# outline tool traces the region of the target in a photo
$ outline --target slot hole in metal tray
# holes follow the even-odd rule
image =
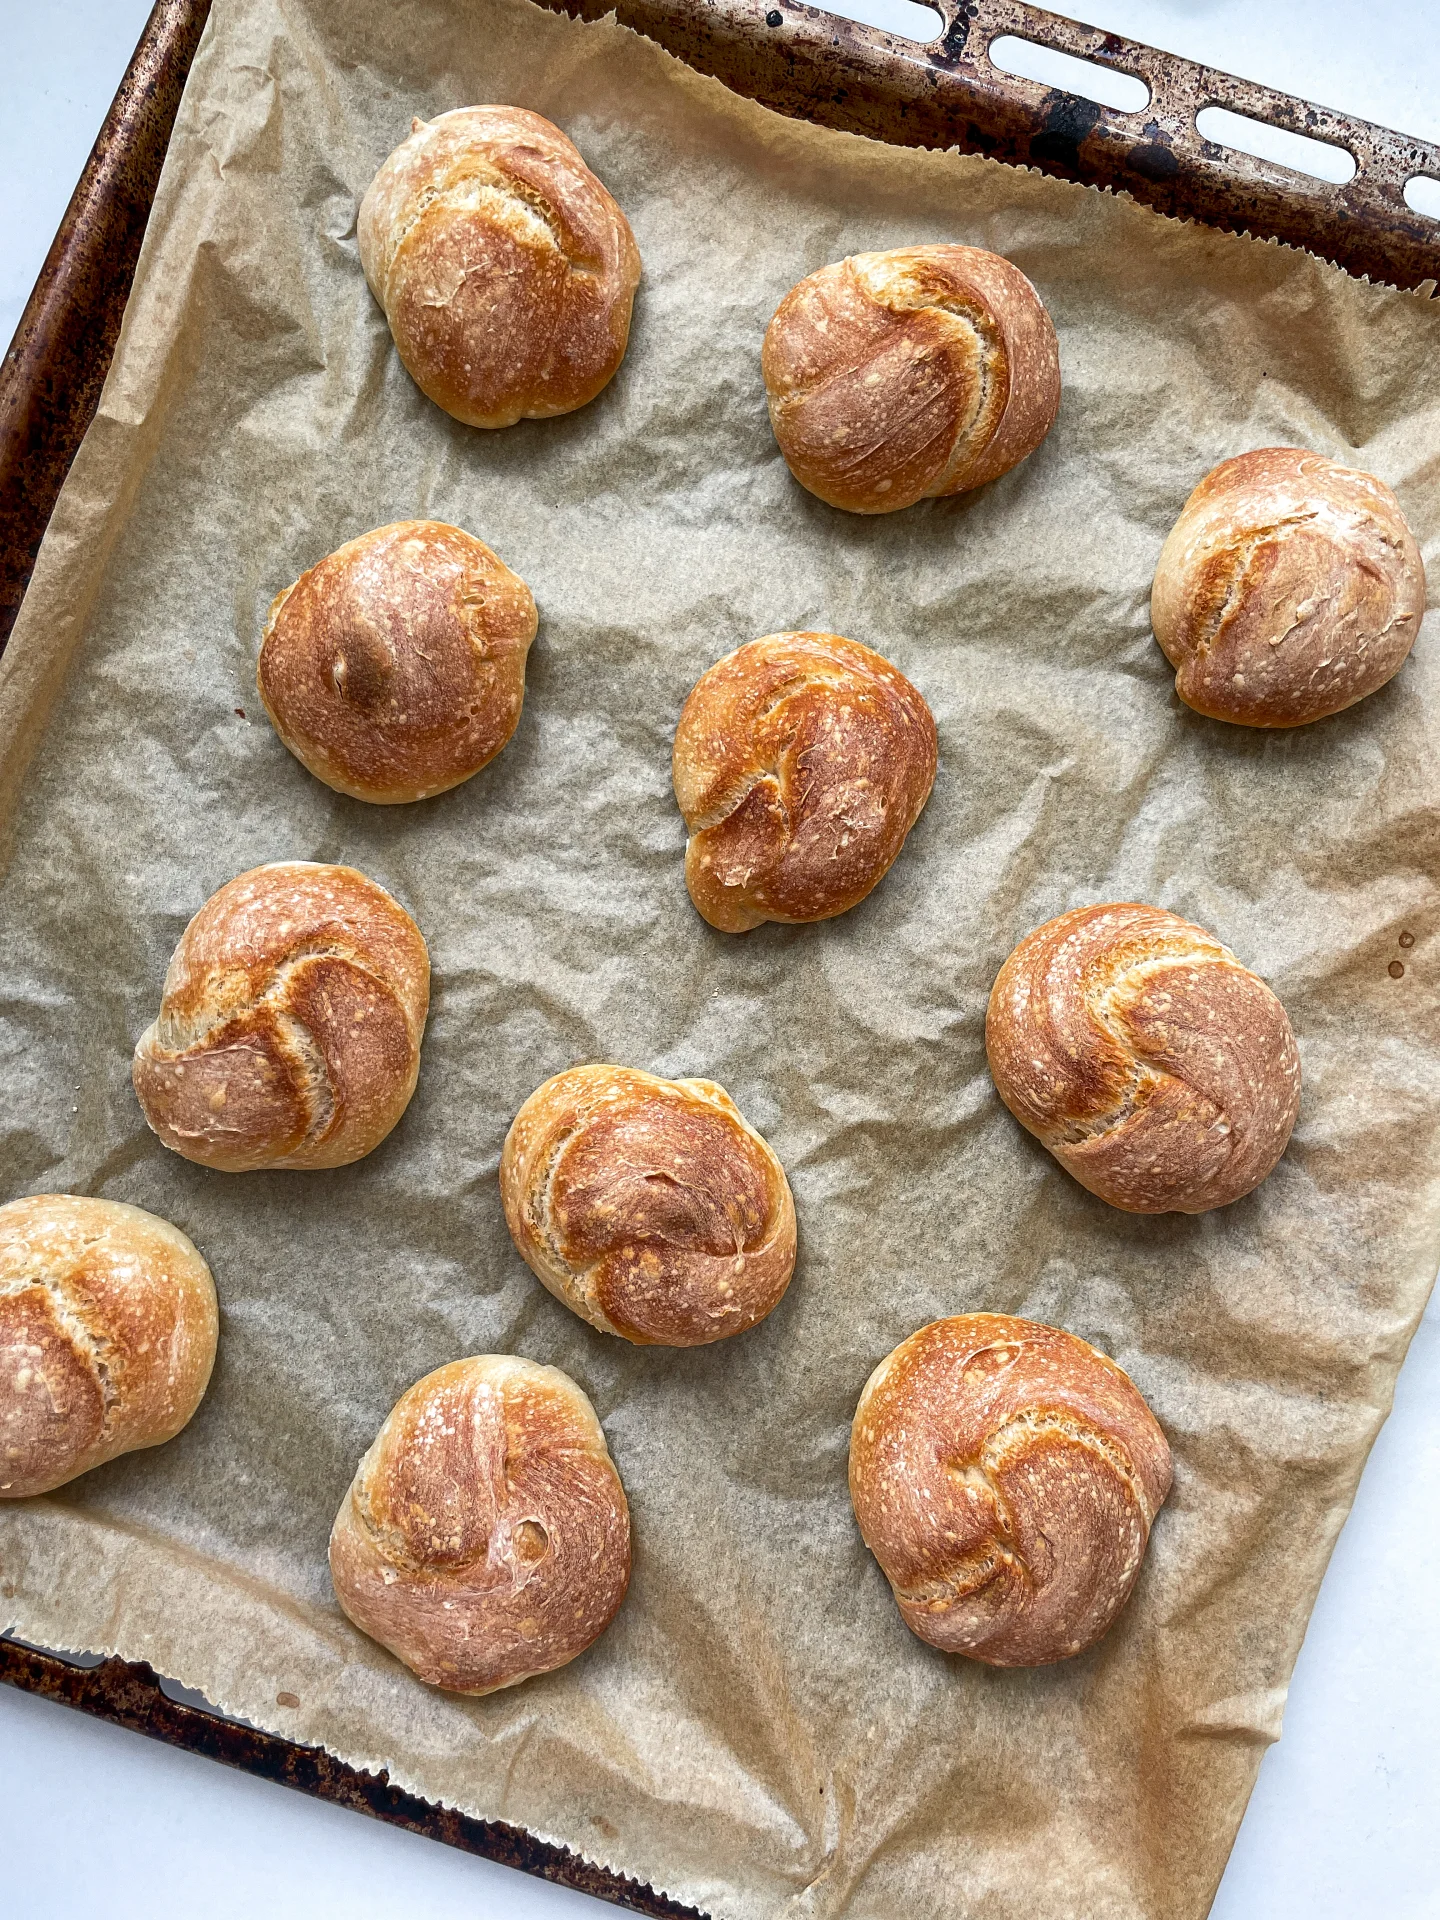
[[[1142,111],[1150,104],[1151,88],[1142,78],[1119,69],[1111,69],[1032,40],[1005,33],[991,42],[987,51],[991,63],[1002,72],[1024,78],[1122,112],[1133,113]]]
[[[1347,184],[1357,172],[1357,162],[1347,149],[1212,104],[1201,109],[1196,116],[1196,130],[1204,141],[1240,151],[1308,176],[1339,185]]]
[[[840,0],[839,4],[823,0],[822,11],[922,44],[933,44],[945,30],[945,20],[938,7],[924,4],[919,0]],[[776,24],[772,16],[769,24]]]
[[[1403,198],[1411,211],[1431,220],[1440,221],[1440,179],[1423,174],[1416,174],[1406,182]]]

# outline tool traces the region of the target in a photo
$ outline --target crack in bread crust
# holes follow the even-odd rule
[[[112,1340],[103,1330],[93,1325],[72,1295],[70,1284],[83,1264],[86,1253],[108,1237],[104,1232],[86,1237],[73,1260],[63,1272],[56,1272],[51,1266],[38,1264],[29,1272],[0,1285],[0,1299],[35,1288],[45,1294],[55,1324],[77,1354],[90,1368],[100,1395],[101,1419],[97,1445],[110,1440],[121,1395],[113,1374],[117,1358]]]
[[[1229,559],[1226,590],[1218,607],[1214,609],[1193,641],[1192,656],[1201,660],[1210,653],[1225,627],[1243,601],[1251,568],[1260,549],[1283,536],[1287,529],[1313,523],[1317,516],[1313,511],[1302,511],[1254,529],[1234,550]]]
[[[686,823],[691,837],[718,828],[742,807],[754,789],[768,779],[778,781],[783,758],[793,745],[793,736],[780,745],[768,761],[746,774],[738,789],[722,788],[721,797]],[[757,731],[800,694],[813,687],[844,688],[844,679],[836,673],[797,668],[775,692],[773,697],[750,721],[751,731]],[[784,809],[783,795],[779,802]]]
[[[1142,1041],[1124,1018],[1125,1003],[1133,1004],[1150,983],[1176,967],[1193,967],[1201,957],[1236,963],[1227,949],[1215,948],[1122,962],[1106,987],[1088,996],[1087,1003],[1091,1018],[1109,1034],[1129,1063],[1130,1081],[1117,1104],[1106,1113],[1068,1121],[1039,1135],[1046,1144],[1078,1145],[1101,1138],[1137,1115],[1168,1079],[1183,1085],[1199,1100],[1215,1105],[1181,1073],[1149,1064]],[[1229,1129],[1229,1120],[1220,1107],[1216,1124]]]
[[[980,1454],[962,1463],[945,1463],[945,1470],[961,1483],[977,1489],[977,1480],[996,1509],[999,1536],[965,1553],[950,1571],[914,1586],[896,1587],[897,1598],[935,1611],[984,1589],[1003,1571],[1014,1571],[1032,1590],[1041,1585],[1016,1542],[1017,1528],[998,1478],[1010,1457],[1051,1436],[1085,1449],[1100,1458],[1128,1490],[1148,1531],[1154,1520],[1153,1504],[1127,1450],[1092,1424],[1079,1419],[1065,1409],[1036,1406],[1014,1416],[989,1436]]]
[[[598,1302],[596,1276],[603,1261],[596,1260],[583,1267],[571,1262],[565,1252],[555,1218],[555,1191],[562,1160],[567,1150],[584,1132],[584,1119],[578,1119],[574,1125],[558,1133],[548,1147],[545,1158],[524,1198],[526,1216],[553,1273],[556,1290],[562,1299],[599,1331],[618,1334]]]

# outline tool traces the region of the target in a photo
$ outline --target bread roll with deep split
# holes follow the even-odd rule
[[[1415,642],[1425,610],[1426,584],[1421,554],[1394,494],[1381,480],[1308,451],[1272,447],[1227,460],[1207,474],[1190,496],[1161,553],[1151,593],[1154,635],[1176,671],[1176,692],[1190,707],[1211,718],[1270,729],[1305,724],[1348,708],[1396,675]]]
[[[253,869],[219,889],[186,927],[166,973],[159,1018],[138,1041],[133,1064],[133,1080],[146,1120],[166,1146],[195,1162],[230,1173],[263,1168],[312,1169],[342,1166],[370,1152],[397,1124],[414,1091],[428,1006],[429,966],[426,944],[412,918],[383,888],[350,867],[285,861]]]
[[[1021,942],[1002,967],[989,998],[985,1040],[992,1074],[1003,1102],[1082,1185],[1114,1206],[1139,1213],[1198,1212],[1229,1204],[1257,1187],[1284,1153],[1300,1106],[1300,1065],[1290,1022],[1272,990],[1213,935],[1165,910],[1128,903],[1081,908],[1052,919]]]
[[[386,315],[401,361],[423,392],[444,410],[472,427],[495,428],[569,412],[591,401],[613,377],[624,356],[641,263],[624,214],[563,132],[537,113],[507,106],[479,106],[449,111],[430,123],[415,120],[410,136],[387,158],[362,200],[358,221],[359,253],[368,284]]]
[[[591,1645],[615,1616],[628,1587],[631,1559],[628,1503],[591,1403],[575,1382],[558,1369],[507,1356],[481,1356],[456,1361],[428,1375],[401,1397],[361,1462],[331,1530],[330,1567],[337,1599],[353,1623],[431,1685],[475,1696],[513,1685],[568,1663]]]
[[[763,346],[762,369],[776,441],[795,479],[829,505],[859,513],[887,512],[980,487],[1006,473],[1035,450],[1054,423],[1060,400],[1060,370],[1055,330],[1033,286],[1021,271],[1003,257],[974,247],[940,244],[858,255],[812,273],[787,294],[770,323]]]
[[[311,773],[337,791],[380,805],[425,799],[468,780],[500,752],[515,730],[523,705],[527,653],[537,629],[536,606],[527,586],[482,542],[458,528],[431,521],[406,521],[367,532],[321,560],[275,598],[269,610],[257,666],[258,691],[281,740]]]
[[[933,1646],[1002,1668],[1048,1664],[1080,1653],[1106,1632],[1125,1603],[1139,1572],[1152,1524],[1172,1482],[1171,1458],[1161,1427],[1122,1368],[1071,1334],[1023,1319],[981,1312],[937,1320],[909,1337],[872,1373],[857,1406],[850,1444],[849,1487],[862,1538],[888,1578],[905,1625]]]
[[[720,1086],[705,1080],[668,1080],[637,1070],[597,1063],[575,1068],[549,1079],[523,1104],[506,1137],[500,1167],[502,1204],[516,1247],[545,1286],[590,1325],[640,1344],[689,1346],[713,1342],[750,1328],[770,1313],[788,1287],[796,1259],[796,1218],[788,1182],[777,1157]]]
[[[206,1262],[188,1238],[166,1221],[130,1205],[78,1196],[40,1195],[0,1206],[0,1500],[45,1493],[122,1454],[163,1444],[178,1434],[195,1413],[209,1383],[217,1346],[218,1312],[214,1284]]]
[[[673,786],[689,832],[684,873],[693,904],[709,924],[724,932],[744,932],[766,922],[812,922],[843,913],[863,899],[887,873],[929,797],[937,766],[936,726],[925,699],[901,672],[867,646],[824,632],[776,633],[743,646],[705,672],[682,709],[673,747]]]

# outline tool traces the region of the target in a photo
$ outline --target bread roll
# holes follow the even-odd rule
[[[639,1070],[590,1064],[551,1077],[524,1103],[507,1134],[499,1172],[506,1221],[519,1251],[545,1286],[590,1325],[640,1344],[689,1346],[713,1342],[749,1328],[769,1314],[788,1287],[796,1258],[796,1223],[792,1198],[782,1166],[769,1146],[744,1120],[724,1089],[706,1080],[668,1081]]]
[[[339,792],[382,805],[423,799],[467,781],[500,751],[516,728],[524,697],[526,659],[538,622],[530,589],[480,541],[459,529],[431,521],[407,521],[376,529],[338,548],[273,600],[262,640],[256,677],[261,698],[281,740],[312,774]]]
[[[810,275],[787,293],[766,331],[761,365],[776,439],[794,477],[832,507],[878,514],[977,488],[1005,473],[1033,452],[1052,426],[1061,399],[1058,351],[1053,325],[1030,281],[1006,259],[982,249],[943,243],[854,256]]]
[[[254,869],[223,886],[188,924],[166,973],[159,1019],[142,1035],[135,1052],[132,1078],[148,1123],[166,1145],[191,1160],[229,1173],[264,1168],[326,1168],[350,1163],[372,1150],[396,1125],[414,1090],[428,1005],[429,965],[425,942],[412,919],[385,890],[350,867],[284,861]]]
[[[358,222],[359,252],[367,281],[388,320],[401,360],[423,393],[456,418],[475,427],[495,428],[572,411],[594,398],[616,373],[625,351],[641,261],[625,216],[564,133],[537,113],[505,106],[480,106],[447,112],[428,124],[415,119],[410,137],[388,157],[362,200]]]
[[[561,1370],[507,1356],[480,1356],[454,1362],[426,1376],[401,1397],[361,1461],[332,1529],[329,1554],[334,1591],[348,1618],[428,1683],[466,1694],[487,1694],[561,1666],[583,1652],[609,1624],[624,1598],[630,1575],[630,1526],[626,1498],[591,1402]]]
[[[189,1239],[170,1224],[133,1206],[85,1197],[42,1195],[0,1206],[0,1500],[45,1493],[119,1455],[168,1442],[190,1421],[206,1390],[217,1349],[218,1313],[214,1284],[206,1263]]]
[[[1164,1435],[1139,1392],[1116,1363],[1067,1332],[1018,1318],[984,1313],[941,1318],[908,1337],[870,1376],[856,1409],[850,1446],[849,1487],[861,1535],[889,1580],[905,1624],[930,1644],[998,1667],[1035,1666],[1064,1659],[1087,1648],[1109,1628],[1134,1586],[1155,1515],[1171,1487],[1171,1459]]]
[[[1000,970],[989,999],[985,1040],[994,1081],[1005,1104],[1085,1188],[1128,1212],[1198,1212],[1229,1204],[1259,1185],[1283,1154],[1300,1106],[1300,1065],[1289,1020],[1271,989],[1214,937],[1171,913],[1137,903],[1084,907],[1051,920],[1021,942]]]
[[[1241,455],[1214,468],[1191,494],[1161,553],[1153,585],[1151,609],[1154,633],[1176,672],[1176,691],[1189,706],[1210,717],[1257,727],[1293,727],[1338,712],[1376,690],[1398,671],[1414,643],[1425,610],[1426,584],[1420,552],[1392,492],[1382,481],[1298,448],[1271,448]]]
[[[689,830],[685,874],[692,901],[705,920],[723,932],[743,932],[767,922],[811,922],[843,913],[866,896],[890,868],[930,794],[938,758],[934,718],[919,691],[888,661],[861,644],[823,632],[777,633],[742,646],[704,673],[684,704],[673,745],[673,789]]]

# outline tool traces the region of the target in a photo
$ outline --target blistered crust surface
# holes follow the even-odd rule
[[[216,1351],[219,1312],[209,1268],[189,1239],[168,1223],[133,1206],[82,1197],[45,1194],[0,1206],[0,1500],[46,1492],[121,1454],[169,1441],[193,1416],[208,1383]]]
[[[777,1157],[717,1084],[699,1080],[672,1081],[620,1066],[589,1065],[554,1076],[525,1102],[507,1134],[500,1169],[502,1204],[516,1247],[545,1285],[591,1325],[641,1344],[699,1345],[743,1331],[768,1315],[788,1287],[796,1259],[796,1221],[790,1188]]]
[[[864,898],[888,871],[930,795],[939,749],[934,720],[922,695],[899,670],[868,647],[826,632],[779,633],[748,643],[707,671],[689,694],[677,725],[672,758],[674,790],[689,831],[684,872],[692,901],[707,922],[725,932],[742,932],[766,922],[810,922],[841,914]]]
[[[402,361],[423,392],[456,418],[476,427],[497,428],[570,411],[593,399],[614,375],[624,355],[641,261],[625,216],[564,133],[540,115],[516,107],[484,106],[454,110],[422,124],[386,160],[361,202],[358,227],[360,258],[371,290],[384,310]]]
[[[1372,694],[1398,672],[1415,641],[1425,609],[1426,585],[1422,558],[1394,494],[1381,480],[1301,449],[1271,447],[1242,455],[1213,468],[1190,496],[1160,555],[1152,591],[1152,623],[1157,639],[1176,670],[1176,691],[1189,706],[1213,718],[1260,727],[1289,727],[1331,715]]]
[[[799,483],[831,505],[865,514],[892,511],[927,498],[964,492],[995,479],[1032,453],[1053,424],[1061,396],[1058,348],[1053,326],[1029,279],[1008,261],[982,249],[938,244],[855,256],[819,270],[791,288],[770,323],[761,355],[773,431],[786,462]]]
[[[526,657],[538,624],[530,589],[482,542],[460,529],[432,521],[407,521],[376,529],[334,551],[278,596],[270,608],[257,666],[258,687],[270,719],[287,747],[316,776],[334,789],[371,802],[394,803],[422,799],[454,787],[484,767],[506,744],[518,723],[524,698]]]
[[[342,1166],[372,1150],[397,1123],[414,1090],[428,1005],[429,965],[425,943],[413,920],[385,890],[350,867],[288,861],[251,870],[221,888],[186,927],[166,974],[159,1017],[137,1043],[132,1076],[147,1121],[168,1147],[199,1163],[225,1171]]]
[[[972,1314],[935,1321],[906,1340],[875,1370],[861,1395],[852,1429],[849,1472],[852,1500],[862,1536],[890,1582],[903,1619],[918,1636],[941,1648],[999,1666],[1037,1666],[1077,1654],[1105,1633],[1124,1604],[1138,1575],[1153,1520],[1171,1485],[1171,1458],[1163,1433],[1139,1392],[1115,1363],[1069,1333],[1010,1316]]]
[[[331,1532],[330,1565],[337,1598],[351,1620],[430,1684],[469,1694],[487,1693],[561,1666],[585,1650],[607,1626],[624,1598],[630,1573],[630,1525],[625,1495],[589,1399],[563,1372],[506,1355],[459,1360],[423,1378],[400,1399],[360,1464]]]
[[[1238,1200],[1266,1177],[1283,1154],[1300,1107],[1300,1065],[1291,1025],[1274,993],[1213,936],[1165,910],[1127,903],[1078,909],[1045,924],[1020,943],[999,972],[987,1009],[986,1046],[994,1082],[1004,1103],[1080,1183],[1115,1206],[1138,1212],[1200,1212]]]

